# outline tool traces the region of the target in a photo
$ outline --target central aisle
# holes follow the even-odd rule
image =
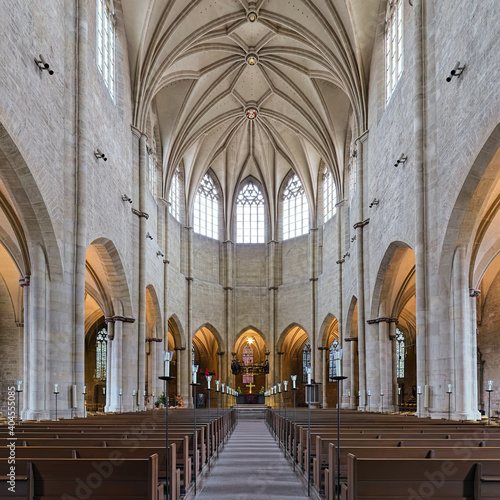
[[[197,496],[197,500],[246,500],[271,499],[281,500],[306,499],[307,497],[302,484],[293,471],[292,466],[288,463],[279,447],[270,434],[263,420],[244,421],[240,420],[206,481],[202,490]]]

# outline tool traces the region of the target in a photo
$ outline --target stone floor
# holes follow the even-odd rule
[[[283,500],[306,499],[307,495],[302,484],[293,472],[293,468],[284,457],[282,452],[270,434],[263,420],[249,421],[239,421],[228,442],[221,453],[220,457],[196,498],[200,500],[249,500],[270,499]]]

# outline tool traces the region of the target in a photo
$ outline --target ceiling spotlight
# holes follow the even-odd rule
[[[101,149],[97,149],[94,153],[94,154],[97,159],[103,159],[103,161],[107,161],[107,158],[104,153],[99,150]]]
[[[446,78],[447,83],[448,82],[451,82],[452,78],[455,77],[460,77],[462,73],[465,68],[465,64],[462,66],[460,66],[460,62],[457,62],[454,68],[451,70],[450,75],[450,76]]]
[[[247,18],[249,22],[256,22],[258,17],[256,12],[252,11],[248,13]]]
[[[47,71],[49,75],[53,75],[54,71],[50,69],[50,65],[45,61],[41,54],[40,54],[38,59],[35,58],[34,60],[41,72],[42,71],[46,70]]]
[[[248,54],[246,58],[246,61],[248,65],[253,66],[257,64],[258,62],[258,56],[255,54]]]
[[[407,159],[407,157],[403,152],[401,155],[396,162],[395,161],[394,167],[398,167],[400,163],[405,163]]]

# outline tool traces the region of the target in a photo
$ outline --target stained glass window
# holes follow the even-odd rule
[[[310,341],[307,341],[304,346],[303,349],[302,356],[303,378],[303,382],[307,382],[307,372],[306,368],[310,367],[311,365],[311,348]]]
[[[96,379],[101,380],[106,380],[107,349],[107,331],[104,327],[102,330],[98,332],[96,339]]]
[[[219,195],[213,179],[210,175],[206,174],[201,181],[195,198],[194,207],[194,232],[204,235],[214,239],[218,239],[219,205]]]
[[[309,211],[307,199],[303,186],[298,176],[294,175],[289,180],[283,195],[283,239],[285,240],[308,233],[309,228]]]
[[[172,179],[169,194],[169,213],[174,216],[175,219],[180,222],[180,207],[181,191],[180,172],[177,168]]]
[[[388,103],[401,76],[403,69],[403,4],[402,0],[390,0],[388,4],[388,12],[386,18],[386,103]]]
[[[105,0],[96,0],[97,22],[97,65],[113,101],[115,97],[115,37],[114,14],[110,9],[109,3]]]
[[[397,378],[404,378],[405,364],[405,341],[403,332],[396,328],[396,339],[397,345],[396,349],[397,355]]]
[[[245,372],[243,376],[243,384],[248,384],[253,383],[254,379],[254,375],[248,372],[248,365],[253,364],[253,350],[251,346],[247,344],[243,350],[243,362],[245,366]]]
[[[237,230],[236,239],[237,243],[264,243],[265,239],[265,201],[260,189],[254,183],[250,181],[242,188],[237,198],[236,207],[236,222]]]
[[[323,182],[323,200],[324,222],[326,222],[335,214],[337,209],[336,206],[337,200],[335,184],[333,180],[333,176],[328,168],[326,168],[324,173]]]
[[[329,354],[329,376],[330,380],[333,377],[337,375],[336,370],[335,358],[335,354],[337,353],[339,348],[339,344],[337,339],[335,339],[332,343],[330,347]]]

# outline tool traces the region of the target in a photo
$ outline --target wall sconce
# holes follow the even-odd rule
[[[97,149],[94,153],[94,154],[97,159],[103,159],[103,161],[107,161],[107,158],[104,153],[99,150],[101,149]]]
[[[347,258],[345,257],[350,257],[350,253],[348,251],[347,253],[343,255],[343,259]]]
[[[159,249],[156,254],[158,256],[164,257],[164,255]]]
[[[124,201],[127,202],[132,203],[132,199],[128,196],[129,195],[123,194],[121,198],[123,202]]]
[[[153,237],[151,236],[149,232],[147,232],[146,237],[148,239],[153,240]]]
[[[356,235],[354,235],[351,239],[350,241],[353,242],[356,240]]]
[[[375,198],[371,203],[370,202],[369,208],[371,208],[376,205],[379,205],[379,200]]]
[[[403,152],[400,157],[398,159],[394,165],[394,167],[398,167],[400,163],[405,163],[407,159],[407,157]]]
[[[45,70],[47,71],[49,75],[53,75],[54,71],[50,69],[50,65],[45,61],[41,54],[40,54],[38,59],[35,58],[34,60],[40,71],[44,71]]]
[[[450,75],[450,76],[446,78],[447,83],[448,82],[451,82],[454,76],[455,77],[460,77],[462,73],[465,68],[465,64],[462,66],[460,66],[460,62],[457,62],[454,68],[451,70]]]

